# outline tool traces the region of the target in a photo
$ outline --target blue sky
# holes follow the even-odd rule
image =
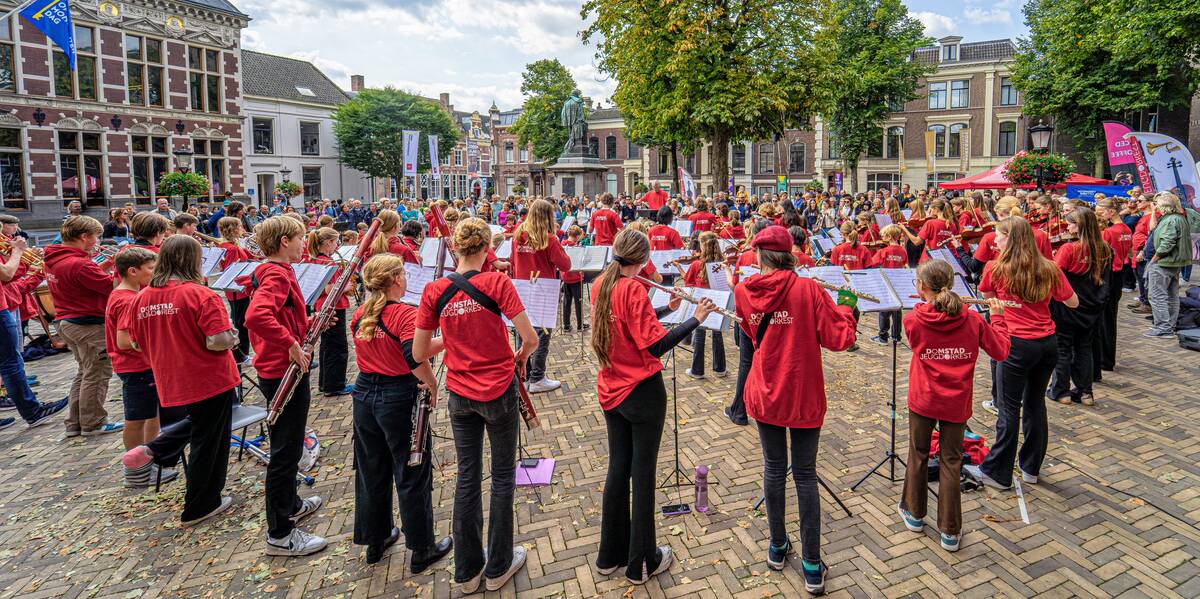
[[[582,92],[597,100],[608,99],[616,84],[594,68],[594,47],[583,45],[577,33],[581,27],[580,0],[232,0],[254,19],[242,35],[244,48],[312,61],[337,83],[348,89],[350,74],[363,74],[369,86],[391,85],[432,97],[448,91],[456,109],[486,111],[494,100],[502,110],[521,105],[520,76],[526,63],[543,58],[558,58],[571,70]],[[910,12],[926,25],[926,34],[936,38],[951,34],[960,35],[969,42],[1025,35],[1019,0],[965,0],[961,1],[905,0]]]

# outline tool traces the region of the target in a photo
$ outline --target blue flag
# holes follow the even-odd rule
[[[69,4],[69,0],[35,0],[30,5],[21,10],[20,15],[24,17],[62,49],[68,60],[72,71],[76,68],[74,33]]]

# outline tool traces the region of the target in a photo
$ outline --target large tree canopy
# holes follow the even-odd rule
[[[439,136],[439,161],[448,155],[458,138],[458,130],[451,118],[436,102],[390,87],[380,89],[367,89],[359,92],[354,99],[338,107],[334,114],[334,133],[338,143],[341,162],[375,177],[394,178],[398,182],[403,181],[403,130],[417,130],[423,134],[419,145],[420,156],[417,164],[420,171],[427,171],[430,163],[425,135]]]
[[[542,161],[554,161],[561,153],[569,135],[568,128],[560,124],[560,110],[576,86],[576,82],[563,64],[556,59],[542,59],[526,65],[521,90],[525,97],[522,114],[518,118],[512,128],[521,146],[532,144],[534,157]]]
[[[1107,0],[1041,0],[1027,3],[1024,9],[1031,36],[1019,41],[1019,51],[1012,69],[1015,86],[1024,94],[1024,113],[1035,116],[1054,115],[1059,131],[1069,134],[1079,149],[1093,162],[1103,147],[1102,120],[1121,119],[1126,112],[1156,107],[1165,110],[1188,105],[1200,79],[1200,3],[1193,0]]]

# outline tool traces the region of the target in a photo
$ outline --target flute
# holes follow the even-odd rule
[[[990,300],[981,298],[964,297],[960,297],[960,300],[967,305],[975,305],[986,306],[990,305]],[[1022,303],[1010,300],[999,300],[1000,305],[1005,308],[1010,308],[1019,309],[1023,307]],[[920,299],[924,299],[919,295],[910,295],[909,298]]]
[[[701,300],[694,295],[686,292],[679,288],[661,285],[638,275],[634,275],[634,279],[642,283],[671,294],[681,299],[693,304],[699,304]],[[730,310],[718,306],[714,311],[740,324],[743,319]]]
[[[840,286],[832,284],[820,279],[814,277],[809,279],[816,283],[823,288],[833,291],[848,291],[854,294],[861,299],[865,299],[872,302],[881,303],[879,299],[872,295],[854,290],[853,288],[847,285]]]

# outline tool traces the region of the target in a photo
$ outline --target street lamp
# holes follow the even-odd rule
[[[1052,134],[1055,129],[1053,125],[1044,124],[1042,120],[1039,120],[1038,124],[1029,128],[1029,132],[1034,152],[1044,155],[1048,151]],[[1043,168],[1039,165],[1036,171],[1036,185],[1039,193],[1043,191]]]
[[[184,147],[173,150],[175,161],[176,170],[185,174],[191,171],[193,151],[189,148]],[[186,192],[183,194],[182,209],[185,213],[188,208],[188,196]]]

